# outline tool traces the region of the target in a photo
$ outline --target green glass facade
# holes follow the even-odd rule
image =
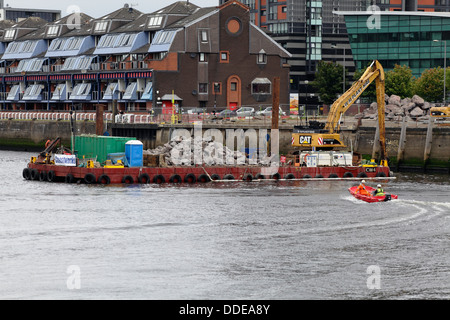
[[[386,71],[393,69],[396,64],[409,66],[412,70],[414,76],[418,78],[425,69],[444,66],[445,44],[450,45],[450,24],[450,17],[443,17],[428,15],[415,15],[389,13],[378,16],[378,28],[374,28],[368,23],[369,15],[345,15],[345,19],[354,61],[357,70],[365,69],[372,60],[379,60]],[[447,66],[450,66],[449,61],[447,58]],[[448,59],[450,54],[446,54]],[[438,42],[432,40],[439,40]]]

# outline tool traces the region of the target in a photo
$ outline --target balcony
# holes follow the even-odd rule
[[[108,71],[111,70],[133,70],[148,69],[148,65],[146,62],[142,61],[127,61],[123,62],[106,62],[100,63],[95,66],[96,70]]]

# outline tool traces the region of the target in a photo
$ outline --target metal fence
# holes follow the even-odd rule
[[[215,111],[214,108],[205,108],[203,112],[191,113],[192,108],[182,108],[183,112],[175,115],[169,114],[165,114],[163,108],[159,107],[149,111],[133,111],[121,112],[115,116],[115,123],[144,124],[168,124],[191,123],[200,121],[205,122],[219,123],[236,122],[243,123],[247,122],[250,124],[257,122],[260,124],[270,124],[272,120],[270,115],[257,115],[256,112],[264,109],[271,105],[261,105],[257,107],[251,106],[255,109],[255,113],[250,116],[235,116],[222,117],[219,113],[222,109]],[[69,121],[71,116],[69,111],[23,110],[7,110],[5,111],[0,111],[0,120],[34,120],[57,121]],[[96,111],[84,111],[78,110],[73,112],[74,120],[79,121],[96,121]],[[305,119],[305,115],[290,114],[289,105],[280,106],[283,113],[280,116],[280,121],[287,120],[300,120]],[[104,111],[104,121],[113,122],[113,115],[111,111]],[[314,118],[318,118],[316,114]]]

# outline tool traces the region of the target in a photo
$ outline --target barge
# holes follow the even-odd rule
[[[153,183],[157,184],[166,183],[203,183],[213,181],[250,181],[267,179],[276,180],[299,180],[322,179],[371,179],[392,177],[389,167],[382,166],[372,167],[356,166],[334,167],[317,167],[313,168],[289,166],[280,166],[275,174],[267,175],[263,174],[265,167],[251,166],[200,166],[196,167],[180,166],[162,168],[158,167],[120,168],[103,168],[69,167],[50,164],[34,163],[30,162],[23,172],[23,178],[27,180],[34,180],[56,182],[95,184],[144,184]]]
[[[169,166],[151,165],[127,166],[125,156],[124,161],[118,160],[113,162],[106,160],[101,165],[91,160],[84,161],[77,158],[68,150],[63,150],[60,146],[57,152],[52,151],[58,148],[59,138],[47,145],[46,150],[40,153],[38,157],[32,157],[26,168],[23,169],[23,179],[54,182],[94,184],[140,184],[185,183],[189,184],[224,181],[257,181],[266,180],[279,181],[284,180],[355,179],[387,179],[392,178],[392,174],[388,166],[380,166],[373,163],[360,165],[309,166],[299,161],[282,163],[278,166],[244,165],[173,165]]]

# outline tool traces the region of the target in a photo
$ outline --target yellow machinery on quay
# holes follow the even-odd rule
[[[292,146],[297,147],[301,150],[306,150],[314,152],[319,151],[333,150],[346,148],[340,137],[340,126],[342,117],[346,111],[350,108],[373,81],[375,81],[378,110],[379,140],[380,146],[380,166],[388,166],[385,141],[386,130],[385,129],[385,74],[382,65],[375,59],[359,79],[340,97],[331,106],[326,123],[321,123],[317,121],[310,121],[308,126],[295,126],[292,136]],[[304,158],[300,155],[299,159]],[[372,166],[374,162],[372,159]]]

